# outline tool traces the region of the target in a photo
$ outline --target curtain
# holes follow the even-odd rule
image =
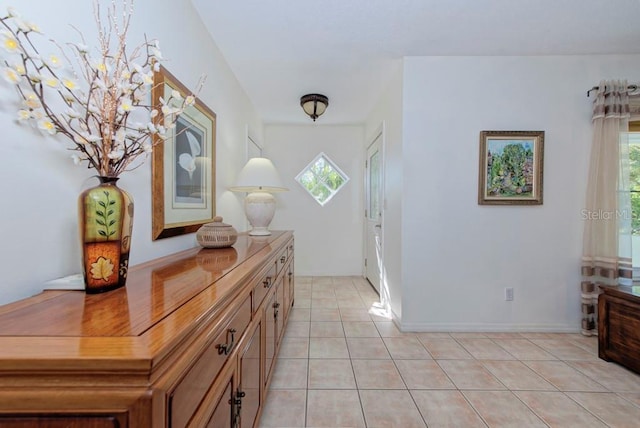
[[[582,213],[584,224],[581,292],[582,306],[582,334],[593,335],[597,334],[597,303],[600,286],[631,285],[632,277],[631,246],[631,221],[632,217],[629,186],[628,121],[630,116],[628,86],[626,81],[603,81],[599,84],[593,104],[593,114],[592,118],[593,136],[585,208]]]

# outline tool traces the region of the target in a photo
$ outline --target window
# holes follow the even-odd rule
[[[346,184],[349,179],[324,153],[320,153],[317,157],[300,172],[295,180],[322,206],[323,206]]]
[[[629,165],[630,183],[632,215],[632,235],[640,235],[640,132],[629,132]]]
[[[629,182],[631,205],[632,258],[633,274],[633,279],[634,283],[640,281],[640,123],[636,122],[630,122],[628,138],[629,148]]]

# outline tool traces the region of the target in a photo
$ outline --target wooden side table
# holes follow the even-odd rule
[[[599,357],[606,361],[616,362],[640,374],[640,289],[628,286],[618,286],[616,287],[601,287],[602,291],[598,301],[598,343]]]

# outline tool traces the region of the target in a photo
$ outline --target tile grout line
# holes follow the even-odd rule
[[[463,390],[457,389],[458,392],[468,404],[470,407],[485,425],[486,427],[490,426],[488,422],[476,408],[469,400],[467,396],[464,394]]]

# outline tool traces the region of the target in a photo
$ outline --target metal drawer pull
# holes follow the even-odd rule
[[[228,355],[233,349],[235,345],[235,337],[236,329],[232,328],[227,331],[227,338],[230,333],[231,335],[231,342],[229,343],[215,345],[218,350],[218,354],[220,355],[225,354],[223,355]]]
[[[267,277],[265,278],[267,279],[263,280],[263,284],[264,288],[269,288],[271,285],[272,281],[271,277]]]
[[[280,259],[280,263],[283,264],[285,263],[286,259],[285,255],[284,257],[283,255]]]
[[[232,410],[233,418],[233,427],[236,428],[239,426],[238,423],[240,421],[241,415],[242,399],[246,396],[245,392],[238,389],[236,393],[236,397],[229,400],[229,404],[231,404],[233,409],[234,406],[236,411]]]

